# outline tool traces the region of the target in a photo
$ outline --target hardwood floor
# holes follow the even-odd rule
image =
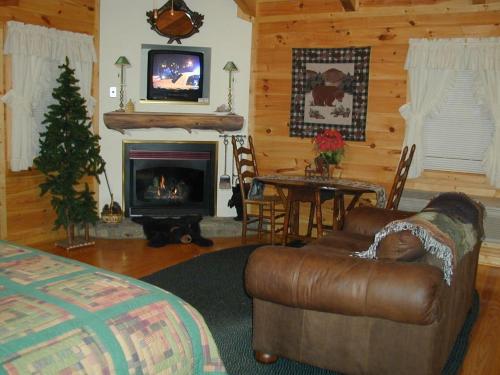
[[[469,348],[465,359],[462,368],[460,375],[487,375],[500,374],[500,267],[495,267],[479,265],[476,283],[476,287],[480,296],[480,313],[472,332]]]
[[[172,245],[160,248],[152,248],[147,246],[146,240],[140,239],[97,239],[95,246],[88,247],[67,251],[61,248],[53,246],[53,243],[43,243],[32,246],[55,254],[73,259],[114,272],[138,278],[143,277],[165,268],[204,254],[241,245],[241,238],[217,238],[212,241],[214,241],[214,246],[206,248],[192,244]]]
[[[56,247],[51,243],[43,243],[32,246],[52,253],[74,259],[121,274],[139,278],[203,254],[241,245],[240,238],[219,238],[214,240],[214,246],[209,248],[203,248],[192,244],[176,246],[172,245],[161,248],[152,248],[148,247],[145,240],[137,239],[112,240],[106,239],[98,239],[95,246],[68,251]],[[500,373],[500,268],[480,265],[478,270],[477,281],[477,286],[480,296],[480,314],[471,334],[469,349],[459,375],[495,375]]]

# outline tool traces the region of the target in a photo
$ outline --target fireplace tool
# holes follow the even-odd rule
[[[233,186],[238,186],[238,190],[239,189],[239,185],[238,176],[239,175],[235,174],[235,161],[231,156],[232,164],[232,172]],[[242,147],[243,147],[245,142],[244,139],[247,136],[239,134],[241,135],[235,135],[236,140],[241,148]]]
[[[242,221],[243,217],[243,206],[240,185],[237,173],[235,176],[235,161],[231,157],[232,163],[232,176],[233,180],[232,191],[233,194],[228,202],[228,207],[235,207],[237,215],[234,220],[238,221]],[[244,135],[236,135],[236,140],[239,144],[241,148],[244,146]]]
[[[231,187],[231,178],[227,173],[227,150],[229,141],[228,140],[228,136],[224,134],[223,138],[224,148],[224,174],[220,176],[219,181],[219,188],[222,189],[230,189]]]
[[[101,220],[106,223],[113,224],[117,224],[121,222],[123,213],[120,205],[116,202],[114,200],[113,194],[110,187],[106,171],[104,168],[104,174],[109,193],[110,193],[111,202],[109,205],[105,204],[101,212]]]

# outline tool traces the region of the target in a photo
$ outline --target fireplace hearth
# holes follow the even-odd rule
[[[215,207],[217,146],[216,142],[125,142],[123,148],[125,216],[175,217],[184,215],[197,214],[205,216],[213,216]]]

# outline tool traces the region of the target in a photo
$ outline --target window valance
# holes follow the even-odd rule
[[[500,38],[494,37],[490,38],[464,38],[442,39],[410,39],[410,43],[405,65],[406,70],[414,68],[441,69],[464,70],[500,70]]]
[[[93,39],[91,35],[58,30],[41,26],[25,24],[17,21],[9,21],[7,24],[8,32],[4,47],[4,53],[40,57],[62,62],[67,55],[70,61],[81,62],[96,62],[96,56]]]

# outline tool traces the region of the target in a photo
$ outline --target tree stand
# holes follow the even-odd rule
[[[66,229],[67,239],[65,240],[56,242],[56,246],[61,247],[67,250],[71,250],[77,248],[95,245],[95,241],[90,236],[90,232],[89,223],[84,223],[84,236],[75,236],[75,224],[70,224]]]

